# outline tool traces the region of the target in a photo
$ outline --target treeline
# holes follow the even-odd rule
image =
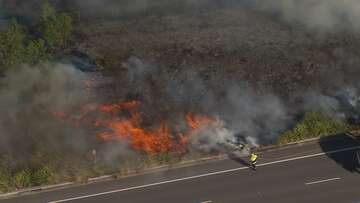
[[[58,54],[62,52],[67,46],[67,42],[71,36],[73,29],[73,21],[71,17],[65,13],[59,12],[48,2],[44,2],[41,7],[39,15],[34,25],[22,24],[15,17],[11,19],[7,26],[0,33],[0,75],[2,75],[8,70],[17,68],[22,64],[34,65],[51,60]],[[54,167],[49,167],[49,162],[45,153],[40,153],[36,152],[31,152],[30,159],[25,161],[13,159],[6,154],[1,154],[0,159],[0,193],[17,189],[45,184],[49,182],[54,178],[52,171]]]
[[[65,48],[73,30],[73,21],[71,17],[65,13],[57,12],[53,6],[49,2],[45,1],[41,7],[41,12],[35,25],[30,27],[19,24],[17,20],[13,18],[6,29],[0,33],[0,71],[2,72],[7,70],[20,64],[28,64],[33,65],[51,59],[56,52]]]

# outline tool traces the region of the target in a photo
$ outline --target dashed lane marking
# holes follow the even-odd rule
[[[132,190],[141,189],[150,187],[155,186],[172,183],[188,180],[201,178],[211,176],[228,173],[242,170],[249,169],[249,167],[241,167],[237,168],[226,170],[209,173],[192,176],[176,179],[159,182],[148,184],[137,186],[120,189],[104,192],[87,195],[75,197],[59,200],[55,200],[48,203],[59,203],[72,201],[82,199],[94,197],[99,196],[106,195],[114,193],[118,193]],[[259,164],[257,165],[259,166],[263,166],[270,165],[287,162],[298,160],[315,157],[322,156],[328,154],[332,154],[341,152],[354,150],[359,149],[360,149],[360,146],[353,146],[355,147],[350,147],[331,151],[318,153],[309,155],[291,158]]]
[[[311,185],[321,183],[332,181],[338,180],[342,179],[338,177],[336,178],[327,179],[311,182],[305,183],[305,185]]]

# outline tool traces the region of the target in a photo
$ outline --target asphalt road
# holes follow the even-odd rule
[[[101,202],[112,203],[205,203],[274,202],[297,202],[356,203],[360,202],[360,173],[353,167],[355,150],[359,147],[357,143],[345,136],[341,136],[335,139],[326,140],[265,152],[259,155],[258,171],[253,171],[247,167],[247,160],[234,156],[229,159],[209,162],[197,165],[180,168],[116,180],[96,183],[18,197],[0,201],[9,203],[20,202],[38,203],[43,202],[60,202],[89,203]]]

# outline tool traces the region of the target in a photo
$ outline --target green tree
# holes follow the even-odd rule
[[[41,17],[41,21],[45,21],[49,19],[54,17],[56,12],[55,11],[55,10],[50,4],[48,1],[44,1],[43,6],[42,4],[41,14],[40,19]]]
[[[25,62],[31,64],[35,64],[44,61],[48,60],[50,57],[44,40],[40,39],[38,40],[31,40],[27,45],[25,48]]]
[[[73,30],[73,22],[72,18],[68,15],[64,13],[56,13],[53,7],[47,2],[45,2],[42,9],[41,20],[40,24],[41,30],[41,34],[43,38],[51,49],[53,49],[59,47],[66,47],[66,43],[68,40]]]
[[[9,68],[22,62],[23,62],[25,50],[24,49],[25,32],[23,28],[15,21],[17,20],[13,20],[6,31],[0,33],[0,64],[2,68]]]

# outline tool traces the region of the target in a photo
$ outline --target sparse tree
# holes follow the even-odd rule
[[[43,5],[42,6],[40,19],[42,20],[40,21],[45,21],[54,17],[56,12],[55,11],[55,10],[50,4],[48,1],[44,1]]]
[[[31,64],[35,64],[44,61],[48,60],[50,57],[50,56],[47,51],[47,48],[45,44],[45,41],[41,39],[37,40],[31,40],[27,45],[25,48],[25,62]]]
[[[55,9],[46,1],[43,6],[42,10],[40,28],[41,26],[41,34],[43,38],[51,49],[54,49],[60,47],[66,47],[66,43],[70,36],[73,30],[73,22],[72,18],[68,15],[64,13],[56,13]]]
[[[24,49],[25,32],[23,28],[15,21],[17,20],[13,20],[6,31],[0,33],[0,64],[2,68],[9,68],[22,62],[23,62],[25,50]]]

